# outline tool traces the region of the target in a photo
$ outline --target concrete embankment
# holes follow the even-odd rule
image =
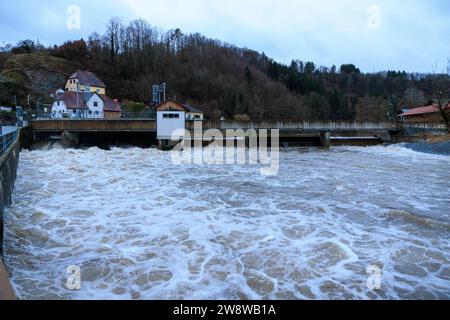
[[[12,141],[0,158],[0,300],[9,299],[14,299],[15,296],[10,284],[7,272],[2,260],[1,255],[3,254],[4,214],[5,207],[11,204],[17,172],[21,144],[20,141],[20,133],[18,133],[14,141]]]
[[[12,200],[12,195],[14,190],[14,186],[17,174],[17,170],[19,161],[20,147],[20,133],[18,133],[16,139],[9,146],[1,156],[0,161],[0,254],[4,253],[3,252],[3,231],[4,211],[7,206],[11,204]]]

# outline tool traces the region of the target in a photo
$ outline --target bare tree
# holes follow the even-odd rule
[[[439,112],[443,121],[446,126],[448,132],[450,133],[450,59],[448,59],[447,64],[446,70],[443,74],[438,76],[436,86],[435,97],[437,105],[436,106],[439,110]]]

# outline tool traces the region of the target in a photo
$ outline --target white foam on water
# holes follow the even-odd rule
[[[330,299],[450,298],[450,239],[448,230],[450,201],[449,159],[434,155],[420,154],[398,146],[365,148],[353,147],[333,148],[328,151],[313,149],[291,149],[280,153],[280,174],[272,177],[260,176],[260,166],[173,165],[169,153],[135,148],[104,150],[93,148],[85,150],[57,149],[46,151],[22,151],[13,206],[6,211],[6,261],[12,273],[12,280],[19,297],[25,299],[53,298],[68,299]],[[76,264],[82,269],[82,287],[79,292],[66,289],[66,268]],[[368,290],[366,268],[376,264],[383,269],[382,289],[375,292]]]

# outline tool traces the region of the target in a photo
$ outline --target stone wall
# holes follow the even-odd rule
[[[19,159],[20,149],[20,134],[15,141],[1,157],[0,162],[0,254],[4,253],[3,252],[3,239],[4,229],[3,231],[4,213],[5,207],[9,206],[12,201],[12,195],[14,190],[14,186],[16,178]]]

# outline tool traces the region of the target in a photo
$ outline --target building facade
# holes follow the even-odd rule
[[[397,116],[401,120],[406,122],[415,123],[437,123],[442,122],[442,117],[440,111],[438,107],[434,105],[426,106],[407,110]],[[450,106],[448,109],[450,110]]]
[[[162,140],[171,140],[172,138],[179,139],[183,138],[186,125],[186,121],[201,121],[204,119],[203,112],[200,110],[187,104],[182,104],[173,100],[168,100],[155,107],[155,109],[157,116],[157,139]],[[173,134],[178,130],[179,134],[175,135]]]
[[[98,93],[94,93],[65,92],[58,96],[54,101],[52,107],[51,117],[56,119],[71,118],[104,119],[104,102]]]
[[[51,117],[58,119],[66,118],[73,119],[79,118],[84,119],[117,119],[121,117],[122,109],[118,101],[110,98],[106,95],[106,85],[92,73],[87,71],[77,71],[69,77],[65,86],[65,90],[58,90],[51,109]]]
[[[88,92],[97,93],[101,95],[106,95],[106,87],[103,81],[96,77],[92,72],[86,71],[77,71],[70,76],[67,81],[65,86],[65,90],[72,92]]]

